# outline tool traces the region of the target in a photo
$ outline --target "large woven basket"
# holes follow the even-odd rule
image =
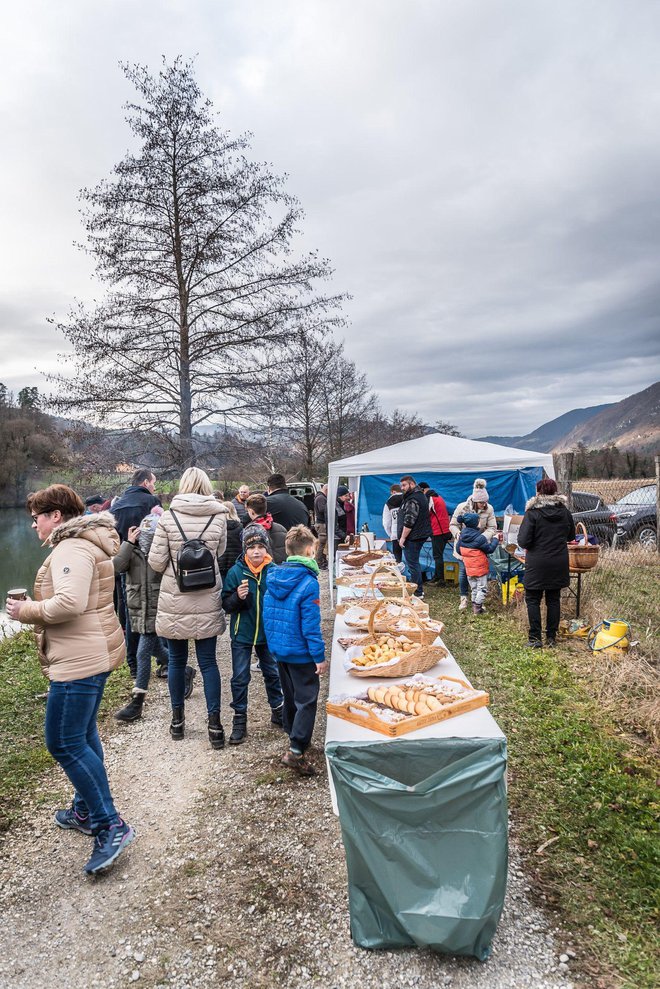
[[[569,562],[569,569],[574,572],[584,572],[593,568],[598,563],[600,547],[587,544],[587,533],[586,528],[582,522],[577,522],[576,529],[581,529],[585,539],[585,544],[568,544]]]
[[[382,677],[389,678],[406,676],[418,673],[425,673],[448,655],[448,650],[441,646],[432,645],[424,641],[420,641],[409,653],[402,656],[398,662],[385,666],[359,668],[351,668],[348,672],[353,676],[364,678]],[[372,632],[358,645],[365,646],[376,640],[376,636]],[[427,639],[431,633],[427,632],[420,621],[419,630],[421,640]],[[411,636],[406,633],[406,637],[411,641],[415,641]],[[412,612],[417,622],[419,618]],[[432,636],[436,638],[436,632]]]

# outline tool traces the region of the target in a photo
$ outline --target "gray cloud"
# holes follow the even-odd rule
[[[656,125],[660,70],[657,53],[660,6],[641,0],[633,12],[623,0],[594,0],[575,5],[513,0],[505,3],[350,0],[197,2],[88,4],[85,0],[65,0],[55,9],[41,1],[10,12],[4,31],[1,96],[6,153],[0,163],[6,198],[0,333],[16,341],[8,374],[18,384],[35,383],[33,365],[51,367],[62,345],[42,318],[74,297],[92,298],[96,290],[89,261],[70,246],[79,236],[76,190],[106,175],[129,141],[120,105],[130,94],[116,63],[120,59],[158,64],[160,54],[198,53],[198,78],[232,131],[254,131],[254,153],[290,175],[289,186],[306,208],[304,245],[331,258],[336,269],[334,288],[351,292],[346,350],[368,374],[386,409],[401,406],[426,417],[452,419],[466,434],[523,432],[573,407],[616,401],[658,378],[660,213],[657,195],[660,143]]]

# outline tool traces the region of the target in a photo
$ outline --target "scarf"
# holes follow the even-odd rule
[[[304,565],[314,573],[318,578],[319,572],[319,567],[315,559],[309,557],[296,555],[287,557],[287,562],[300,563]]]
[[[268,513],[263,516],[257,518],[253,520],[255,524],[261,525],[264,529],[269,530],[272,528],[273,523],[273,519],[272,514]]]
[[[264,559],[259,565],[255,565],[245,556],[245,562],[248,568],[253,575],[257,577],[261,572],[268,564],[272,563],[272,557],[269,555],[267,553]]]

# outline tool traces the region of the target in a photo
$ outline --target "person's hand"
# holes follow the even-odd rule
[[[25,600],[18,600],[13,598],[9,598],[6,600],[5,609],[9,618],[13,620],[20,621],[20,616],[23,605],[28,601],[32,601],[28,596]]]
[[[244,580],[237,588],[237,595],[241,600],[245,600],[249,592],[249,588],[248,581]]]
[[[140,530],[140,526],[133,526],[129,528],[127,536],[127,540],[133,544],[137,542]]]
[[[321,663],[316,663],[316,672],[319,676],[324,674],[328,671],[329,664],[327,660],[326,660]]]
[[[397,541],[399,541],[399,545],[402,549],[405,545],[405,541],[406,542],[405,538],[401,538]]]

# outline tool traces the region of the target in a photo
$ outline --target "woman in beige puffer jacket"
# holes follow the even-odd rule
[[[108,676],[125,658],[124,636],[113,608],[114,570],[112,559],[120,546],[113,516],[108,512],[83,516],[84,506],[78,495],[66,485],[56,484],[29,496],[27,505],[38,538],[54,547],[36,576],[33,600],[8,600],[6,607],[11,618],[36,627],[41,665],[51,682],[46,705],[45,738],[48,750],[64,770],[75,789],[71,808],[56,811],[54,821],[59,827],[95,836],[94,850],[84,870],[90,875],[107,869],[135,837],[133,829],[117,815],[109,786],[96,720]]]
[[[225,631],[225,619],[221,603],[222,580],[217,562],[226,550],[227,509],[214,495],[209,477],[200,468],[189,468],[182,476],[177,494],[157,526],[148,559],[149,567],[163,574],[156,618],[156,634],[168,640],[169,653],[168,682],[172,708],[171,737],[176,740],[183,739],[185,720],[184,708],[185,670],[188,654],[188,640],[194,640],[197,659],[203,679],[208,715],[209,737],[213,748],[223,748],[224,732],[220,721],[221,691],[220,676],[216,656],[217,637]],[[212,588],[183,592],[179,588],[176,577],[177,554],[184,542],[172,512],[188,540],[201,538],[216,562],[216,581]]]

